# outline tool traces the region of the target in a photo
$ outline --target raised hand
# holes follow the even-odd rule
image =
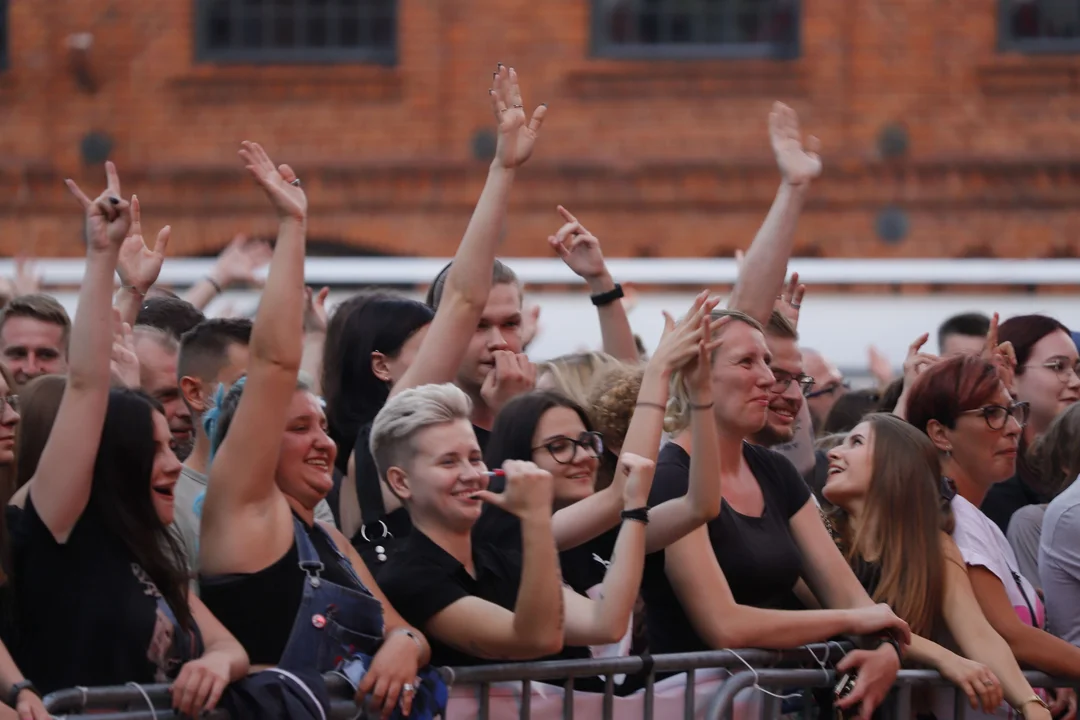
[[[769,134],[776,160],[785,182],[791,185],[800,185],[808,183],[821,174],[822,163],[818,153],[821,144],[815,136],[808,136],[805,149],[802,142],[798,118],[794,110],[782,103],[776,101],[769,116]]]
[[[329,287],[323,287],[316,295],[310,287],[305,287],[305,302],[304,325],[305,332],[326,333],[328,325],[328,314],[325,306],[329,291]]]
[[[259,143],[244,141],[238,153],[245,163],[248,170],[264,190],[282,219],[290,219],[305,223],[307,215],[307,201],[305,193],[301,188],[296,174],[289,165],[275,166]]]
[[[548,237],[548,243],[574,273],[586,280],[597,278],[607,273],[607,269],[598,239],[593,235],[565,208],[561,205],[556,208],[566,223],[553,235]]]
[[[130,203],[121,196],[120,180],[114,164],[109,160],[105,165],[107,180],[107,188],[92,202],[72,179],[66,179],[65,183],[73,195],[80,203],[84,210],[86,217],[85,233],[88,246],[91,250],[102,251],[112,249],[118,250],[127,236],[131,223]]]
[[[546,103],[541,105],[533,112],[531,119],[527,120],[515,70],[499,63],[489,92],[493,109],[498,125],[498,136],[495,157],[495,162],[507,169],[517,168],[526,162],[530,157],[547,109]]]
[[[919,351],[929,338],[929,333],[923,333],[910,346],[903,366],[904,376],[904,388],[909,389],[919,375],[927,368],[939,361],[939,357],[930,353],[924,353]]]
[[[219,287],[223,288],[236,284],[260,285],[261,281],[253,273],[269,263],[273,253],[270,243],[262,239],[250,239],[239,233],[220,254],[210,275]]]
[[[799,282],[799,274],[795,271],[784,286],[774,305],[774,309],[782,314],[796,329],[799,321],[801,307],[806,289],[805,285]]]
[[[702,321],[719,304],[719,298],[709,300],[708,291],[704,291],[697,296],[686,315],[677,322],[668,314],[664,313],[665,329],[650,362],[661,367],[669,374],[681,369],[696,358],[700,350],[699,346],[704,336]]]
[[[868,349],[868,365],[870,373],[875,379],[880,387],[885,387],[893,380],[893,369],[887,357],[875,346],[871,345]]]
[[[688,386],[695,398],[711,402],[712,392],[712,361],[713,353],[724,343],[720,331],[733,320],[729,315],[714,320],[709,313],[701,321],[702,334],[697,349],[697,355],[684,367],[684,375]]]
[[[24,254],[18,254],[15,259],[15,276],[13,281],[15,294],[20,295],[32,294],[40,291],[41,287],[41,276],[36,267],[34,260]]]
[[[476,492],[472,496],[495,506],[524,520],[530,516],[541,517],[550,517],[552,511],[553,495],[553,480],[551,474],[541,469],[531,462],[525,461],[507,460],[503,467],[506,482],[504,492],[496,494],[486,490]]]
[[[134,346],[132,329],[130,325],[121,321],[119,310],[114,310],[114,336],[111,353],[110,368],[112,375],[126,387],[133,389],[137,389],[141,386],[140,365]]]
[[[147,247],[143,238],[141,224],[141,208],[137,196],[133,195],[131,201],[131,223],[128,236],[121,246],[117,262],[117,271],[123,285],[133,287],[140,295],[145,295],[158,278],[165,258],[165,254],[171,231],[170,226],[166,225],[158,233],[153,250]]]
[[[998,343],[999,314],[995,312],[992,317],[989,331],[982,355],[983,359],[994,365],[1002,382],[1010,393],[1014,392],[1015,374],[1017,363],[1016,354],[1011,342],[1007,341],[1003,343]]]
[[[616,472],[616,477],[625,476],[623,487],[624,508],[628,510],[640,508],[647,505],[655,470],[655,463],[650,459],[631,453],[627,452],[620,455]]]
[[[536,366],[523,354],[518,354],[508,351],[493,351],[494,366],[486,377],[481,388],[481,396],[493,412],[497,412],[512,398],[534,389],[536,381]]]

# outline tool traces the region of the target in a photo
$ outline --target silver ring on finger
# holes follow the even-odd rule
[[[412,694],[416,692],[416,688],[413,684],[409,683],[405,683],[402,688],[403,692],[406,694]]]
[[[511,107],[518,109],[523,109],[524,106],[521,104],[516,104]]]
[[[801,303],[790,302],[789,305],[793,308],[797,310],[801,308]]]
[[[294,186],[299,187],[301,186],[301,182],[299,178],[297,178],[290,182],[290,184]]]

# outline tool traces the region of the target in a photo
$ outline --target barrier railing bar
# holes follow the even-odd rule
[[[710,704],[706,714],[707,720],[718,720],[731,718],[734,701],[738,693],[756,684],[762,687],[772,687],[780,685],[787,685],[793,687],[819,687],[828,686],[835,682],[835,672],[818,669],[768,669],[758,670],[754,673],[746,670],[735,673],[721,685]]]
[[[954,720],[965,720],[967,711],[969,707],[966,696],[959,688],[954,688]]]
[[[645,686],[645,693],[643,705],[643,720],[653,720],[654,714],[655,671],[650,671],[646,677]]]
[[[481,685],[480,694],[479,720],[489,720],[490,687],[490,685],[486,683]]]
[[[605,686],[602,713],[603,720],[612,720],[614,707],[614,674],[609,674],[605,676]]]
[[[531,681],[527,679],[522,681],[522,696],[523,702],[519,714],[520,720],[530,720],[531,716],[531,703],[532,699],[531,686]]]
[[[897,688],[896,693],[894,719],[898,720],[901,718],[911,718],[912,694],[912,685],[906,684]]]
[[[569,676],[564,685],[563,708],[563,716],[564,720],[573,720],[574,714],[574,704],[573,700],[574,686],[574,676]]]
[[[695,686],[696,670],[693,668],[689,668],[686,673],[687,676],[684,691],[684,720],[694,720],[695,710],[695,701],[696,697],[695,690]]]

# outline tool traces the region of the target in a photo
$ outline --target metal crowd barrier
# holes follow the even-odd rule
[[[656,675],[687,673],[682,703],[684,720],[691,720],[697,716],[695,681],[698,670],[723,669],[730,671],[708,703],[703,716],[708,720],[727,720],[734,717],[736,695],[749,688],[796,690],[834,687],[837,673],[822,664],[832,664],[851,648],[851,644],[829,643],[780,652],[754,649],[566,661],[499,664],[439,670],[448,686],[477,687],[478,696],[476,716],[479,720],[503,720],[508,714],[491,715],[491,685],[510,682],[520,686],[521,694],[516,716],[522,720],[530,720],[532,713],[532,683],[558,679],[563,690],[561,717],[565,720],[575,719],[575,700],[584,694],[574,690],[574,678],[605,677],[601,717],[606,720],[615,717],[615,675],[644,675],[642,718],[654,720]],[[67,689],[47,695],[43,704],[54,718],[93,713],[95,720],[174,720],[180,717],[171,710],[168,685],[127,686]],[[885,720],[908,720],[912,717],[912,690],[916,687],[952,686],[934,670],[901,670],[890,694],[881,707]],[[330,720],[354,720],[361,712],[353,700],[351,686],[339,675],[329,674],[324,677],[331,699]],[[1036,688],[1077,687],[1076,682],[1027,671],[1028,681]],[[780,713],[779,697],[765,694],[761,707],[761,718],[772,719]],[[963,720],[968,708],[966,696],[956,688],[954,703],[956,720]],[[227,712],[220,709],[203,717],[207,720],[230,720]]]

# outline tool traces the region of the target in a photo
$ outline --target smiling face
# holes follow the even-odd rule
[[[297,390],[293,395],[288,412],[286,426],[281,441],[276,477],[279,488],[288,496],[310,511],[329,493],[333,486],[333,469],[337,451],[336,446],[327,433],[327,420],[320,401],[309,391]]]
[[[67,368],[66,348],[64,346],[64,328],[59,325],[23,315],[7,318],[0,330],[0,350],[6,363],[20,386],[41,375],[66,373]]]
[[[164,416],[155,410],[151,413],[152,417],[155,452],[153,462],[150,485],[152,504],[159,518],[164,525],[172,524],[174,516],[174,489],[180,474],[182,466],[174,451],[175,443],[167,422]]]
[[[1080,398],[1080,380],[1075,369],[1080,358],[1075,344],[1065,331],[1057,330],[1042,338],[1032,346],[1031,353],[1022,373],[1016,376],[1015,387],[1018,400],[1025,401],[1031,405],[1031,431],[1035,434],[1041,434],[1057,416]]]
[[[401,498],[418,525],[442,527],[453,532],[468,532],[479,518],[483,507],[482,501],[472,497],[474,493],[487,488],[489,480],[483,473],[487,470],[471,423],[466,419],[460,418],[454,421],[429,426],[415,433],[410,440],[411,456],[405,467],[390,467],[386,478],[394,493]]]
[[[796,341],[790,338],[782,338],[772,335],[766,335],[767,346],[771,355],[770,367],[777,381],[770,389],[768,413],[765,426],[753,438],[756,444],[769,447],[789,442],[794,438],[796,427],[796,419],[804,403],[804,398],[801,387],[795,379],[803,374],[801,354]],[[778,390],[781,381],[792,380],[786,389]]]
[[[532,442],[533,450],[532,461],[541,469],[551,473],[554,483],[553,487],[556,507],[566,506],[593,494],[599,462],[598,456],[574,443],[585,435],[587,428],[574,410],[564,407],[554,407],[544,412],[536,426]]]
[[[826,484],[822,491],[825,498],[831,503],[853,515],[859,515],[871,488],[873,464],[873,427],[867,422],[861,422],[851,430],[842,444],[828,452],[829,465]]]
[[[776,380],[769,367],[771,357],[763,333],[746,323],[737,321],[726,324],[716,336],[724,340],[713,358],[712,374],[714,410],[718,425],[728,431],[748,437],[760,431],[765,424],[770,398],[770,389]]]

